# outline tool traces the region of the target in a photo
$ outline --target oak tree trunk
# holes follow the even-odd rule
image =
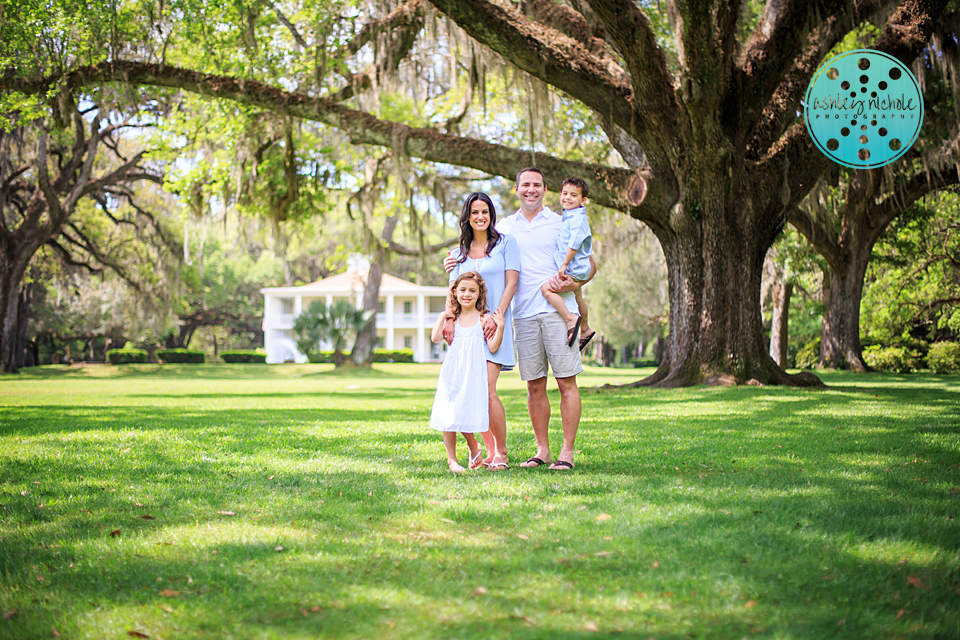
[[[760,234],[751,232],[749,219],[733,211],[720,210],[702,216],[685,237],[660,237],[668,267],[671,309],[669,347],[655,375],[641,383],[667,387],[694,384],[742,384],[752,380],[765,384],[816,384],[816,380],[786,374],[770,357],[762,328],[760,292],[763,259],[770,244]]]
[[[18,352],[22,328],[21,324],[25,319],[25,314],[21,314],[21,285],[31,258],[43,243],[46,238],[39,232],[7,236],[0,252],[0,310],[2,310],[2,331],[0,331],[0,371],[7,373],[18,373],[22,360],[22,354]],[[39,206],[40,202],[34,202],[33,205]]]
[[[824,274],[823,287],[823,299],[826,308],[821,331],[820,368],[847,369],[865,373],[869,369],[863,359],[860,338],[860,308],[865,274],[869,259],[870,250],[860,250],[848,259],[828,268]]]
[[[27,340],[26,340],[30,308],[33,296],[34,283],[31,282],[21,287],[19,306],[18,331],[16,345],[16,364],[18,369],[22,368],[26,366],[27,346]]]
[[[372,312],[370,320],[365,327],[358,332],[350,357],[355,366],[370,366],[377,334],[376,315],[379,298],[379,292],[385,263],[389,256],[385,247],[390,242],[398,220],[396,215],[388,216],[382,233],[383,243],[379,242],[373,232],[374,211],[379,191],[377,187],[378,173],[378,161],[374,158],[366,158],[365,163],[365,185],[360,194],[360,207],[368,243],[371,249],[371,258],[362,300],[362,308]]]
[[[792,296],[793,282],[776,282],[773,288],[773,308],[770,339],[770,356],[778,365],[785,368],[787,359],[789,318],[790,301]]]
[[[362,309],[374,311],[366,326],[358,333],[352,350],[350,354],[350,359],[356,366],[368,366],[372,361],[373,351],[375,347],[377,330],[376,319],[376,311],[378,307],[379,291],[384,270],[385,251],[381,250],[376,253],[375,259],[371,261],[362,299]]]

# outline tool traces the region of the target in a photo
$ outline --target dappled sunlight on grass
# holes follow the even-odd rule
[[[523,384],[513,371],[499,385],[508,415],[511,470],[454,475],[447,472],[440,437],[426,428],[438,369],[435,365],[379,365],[374,373],[335,372],[328,365],[147,367],[138,369],[38,373],[0,381],[0,611],[17,613],[0,620],[0,637],[47,638],[54,627],[66,637],[126,637],[130,630],[156,637],[581,637],[622,633],[625,637],[770,638],[938,638],[960,636],[960,404],[960,378],[925,376],[929,387],[880,377],[828,373],[827,390],[759,388],[602,391],[586,393],[574,473],[517,467],[533,450]],[[636,380],[636,370],[587,370],[581,386]],[[558,394],[551,379],[551,438],[559,442]]]

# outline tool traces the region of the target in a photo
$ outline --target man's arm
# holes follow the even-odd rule
[[[589,258],[591,269],[589,276],[584,280],[579,282],[566,275],[562,277],[558,274],[551,277],[548,281],[549,289],[557,293],[572,292],[577,290],[594,278],[597,272],[597,266],[591,255]]]
[[[449,319],[453,320],[453,315],[450,311],[446,310],[439,314],[432,331],[431,336],[432,343],[439,343],[443,336],[443,332],[445,321]]]

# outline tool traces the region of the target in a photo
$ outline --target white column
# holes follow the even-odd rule
[[[386,349],[391,350],[395,349],[394,309],[395,299],[394,294],[388,294],[386,297],[385,313],[386,345]]]
[[[273,363],[277,361],[273,356],[273,333],[270,321],[272,311],[271,308],[274,304],[274,299],[268,294],[264,294],[264,317],[262,326],[264,333],[264,349],[267,354],[267,363]]]
[[[294,311],[293,309],[294,318],[298,317],[303,311],[302,304],[302,295],[296,294],[294,301]]]
[[[328,308],[333,305],[333,295],[331,294],[327,294],[326,297],[326,304]]]
[[[425,334],[426,315],[425,308],[425,298],[422,293],[417,295],[417,353],[420,355],[414,359],[419,362],[426,362],[429,358],[428,347],[426,343]]]

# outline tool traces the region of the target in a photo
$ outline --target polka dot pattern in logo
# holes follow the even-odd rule
[[[916,78],[903,63],[889,55],[875,50],[861,49],[836,55],[817,70],[808,88],[804,104],[804,115],[808,132],[819,149],[832,160],[847,167],[861,169],[876,168],[896,160],[910,149],[918,136],[923,119],[923,100]]]

